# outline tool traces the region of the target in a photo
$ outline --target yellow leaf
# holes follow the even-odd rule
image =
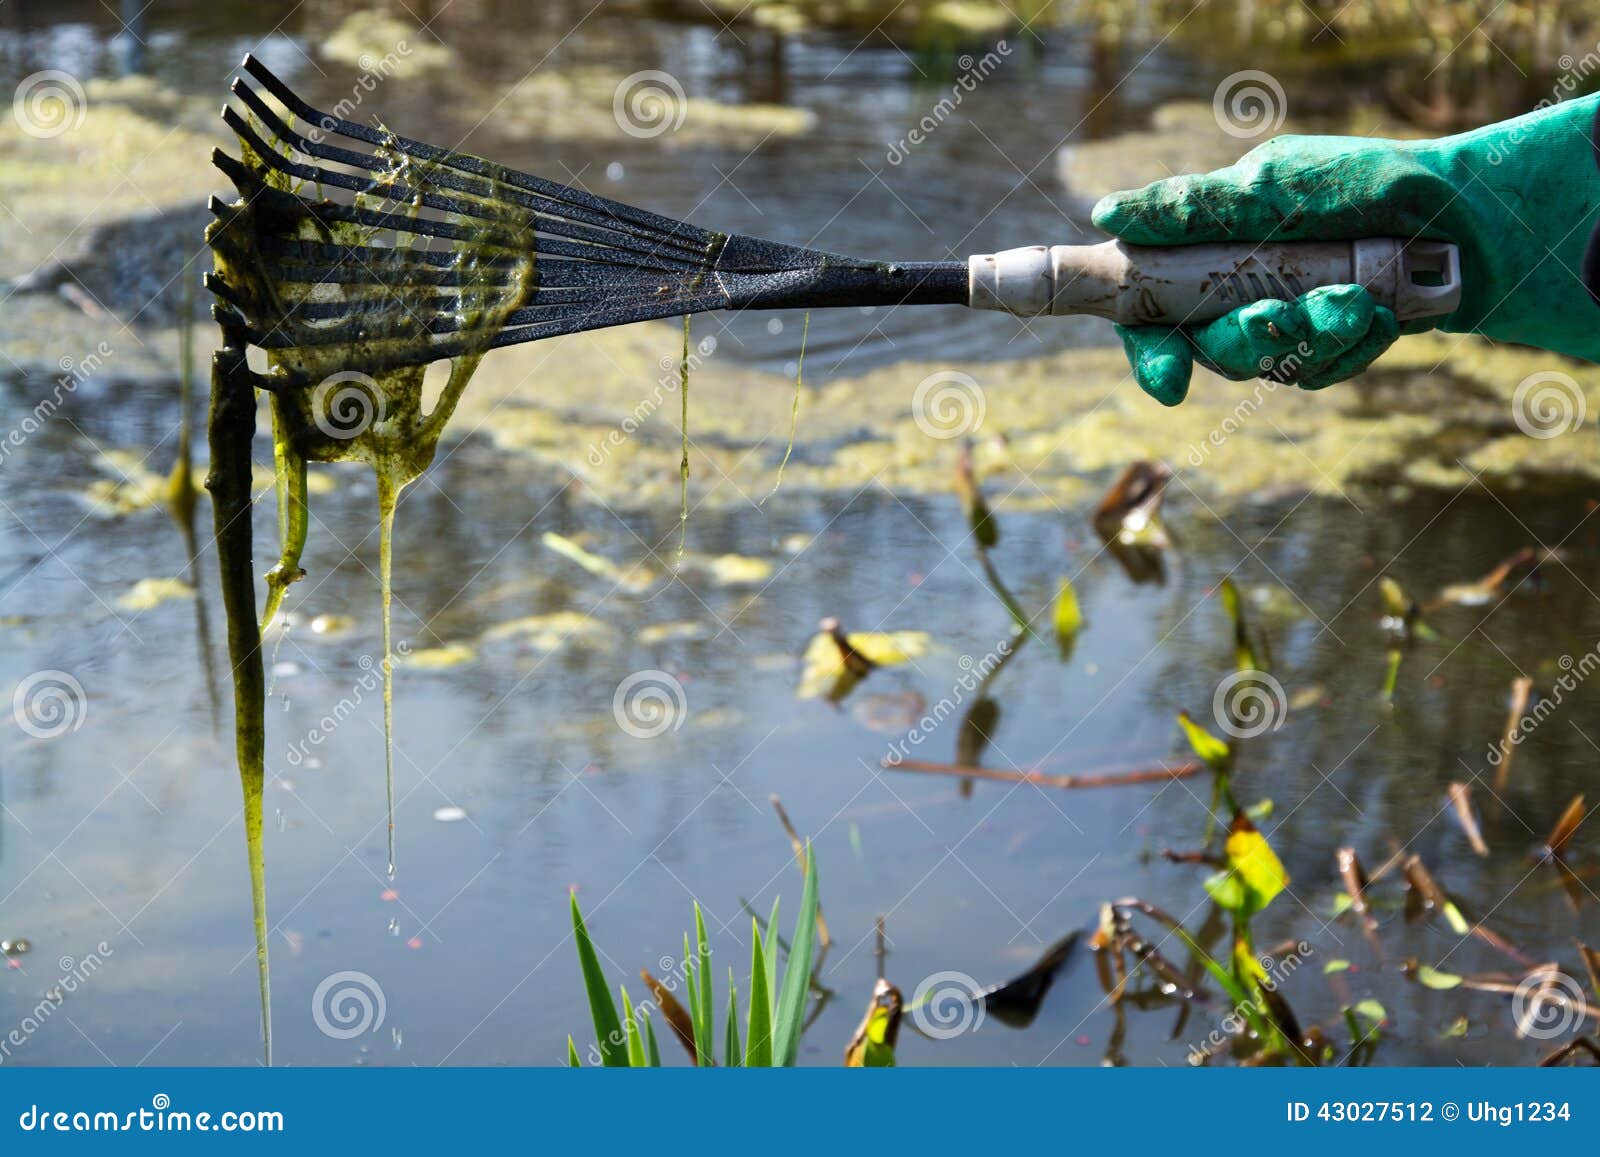
[[[1286,870],[1264,836],[1246,821],[1237,822],[1226,843],[1225,853],[1230,868],[1242,883],[1251,897],[1254,910],[1258,911],[1266,906],[1288,883]]]

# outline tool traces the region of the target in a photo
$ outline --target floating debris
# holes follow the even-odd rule
[[[1096,532],[1133,582],[1163,584],[1165,580],[1164,552],[1173,545],[1161,519],[1161,508],[1167,484],[1173,475],[1171,469],[1162,462],[1141,460],[1128,465],[1098,505],[1091,518]]]
[[[808,645],[802,661],[802,673],[797,696],[802,699],[825,698],[832,702],[839,702],[875,667],[905,664],[927,653],[931,636],[921,631],[872,632],[844,632],[838,620],[830,617],[819,622],[819,630]]]
[[[439,647],[414,649],[405,654],[402,661],[408,667],[425,670],[438,670],[451,668],[474,661],[478,655],[476,649],[468,644],[460,643],[450,643]]]
[[[1482,578],[1474,582],[1444,587],[1428,609],[1441,605],[1474,606],[1486,605],[1500,595],[1507,582],[1516,579],[1513,589],[1527,582],[1537,584],[1540,564],[1547,559],[1557,557],[1553,551],[1543,551],[1533,546],[1525,546],[1504,560]]]
[[[1507,718],[1498,749],[1499,756],[1494,783],[1494,794],[1498,797],[1502,795],[1507,786],[1513,756],[1516,750],[1522,722],[1526,714],[1532,692],[1533,683],[1529,677],[1518,677],[1512,680]]]
[[[117,599],[117,605],[124,609],[137,612],[147,611],[171,600],[194,598],[195,590],[189,583],[177,578],[151,578],[140,579],[134,586]]]
[[[1448,798],[1454,815],[1474,852],[1481,857],[1488,857],[1489,850],[1482,836],[1481,827],[1472,803],[1471,788],[1467,783],[1453,782],[1448,787]]]
[[[844,1067],[892,1067],[896,1064],[894,1052],[897,1042],[904,1000],[900,990],[881,976],[876,982],[865,1014],[844,1051]]]
[[[687,641],[698,641],[710,637],[711,631],[704,622],[691,620],[649,625],[640,629],[636,636],[636,641],[643,645],[655,645],[668,642]]]
[[[575,563],[591,574],[612,581],[616,586],[633,594],[643,594],[656,584],[658,576],[643,566],[621,567],[607,559],[586,549],[570,538],[553,532],[545,532],[541,538],[542,543],[548,548]]]

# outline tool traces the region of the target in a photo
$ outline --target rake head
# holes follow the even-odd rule
[[[214,197],[208,239],[218,262],[207,284],[218,299],[213,316],[236,337],[271,352],[281,383],[304,384],[338,367],[382,371],[573,332],[719,309],[965,302],[968,287],[965,262],[870,263],[800,247],[714,232],[589,193],[313,109],[254,57],[246,57],[231,90],[244,111],[227,105],[222,117],[240,138],[242,160],[216,151],[212,159],[238,189],[241,200],[229,206]]]

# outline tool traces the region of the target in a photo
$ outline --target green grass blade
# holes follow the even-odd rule
[[[633,1007],[624,986],[620,988],[624,1013],[624,1023],[628,1067],[639,1068],[646,1067],[646,1062],[642,1037],[638,1028]]]
[[[779,897],[775,897],[772,909],[767,924],[764,948],[768,1003],[767,1018],[769,1026],[776,1007],[779,980],[778,961],[779,938],[778,931]]]
[[[797,1056],[811,974],[818,902],[817,871],[816,861],[808,841],[804,860],[806,867],[800,914],[797,921],[774,1019],[774,1063],[781,1067],[793,1066]]]
[[[576,1068],[581,1068],[581,1062],[572,1037],[568,1035],[568,1061],[569,1067]]]
[[[697,981],[697,972],[691,950],[688,934],[684,933],[682,956],[686,993],[689,1004],[689,1016],[695,1039],[695,1053],[697,1066],[704,1063],[700,1047],[701,1029],[701,1015],[699,1003],[699,987]]]
[[[749,1012],[747,1024],[745,1060],[746,1067],[772,1067],[772,1049],[770,995],[772,990],[769,984],[766,969],[766,956],[755,920],[751,919],[753,936],[750,985]],[[769,938],[775,948],[775,937],[769,932]]]
[[[600,963],[582,916],[575,894],[571,898],[571,909],[575,939],[602,1062],[606,1067],[628,1067],[627,1051],[615,1006],[610,996]]]
[[[697,972],[700,989],[698,1000],[700,1014],[696,1022],[697,1048],[702,1056],[704,1064],[714,1064],[715,1045],[714,1036],[714,1003],[711,955],[702,912],[696,900],[694,906],[697,946]]]
[[[729,967],[729,990],[726,1017],[725,1046],[725,1065],[732,1067],[740,1066],[742,1053],[739,1036],[738,1022],[737,993],[733,969]]]
[[[662,1063],[657,1040],[653,1025],[653,1018],[641,1013],[641,1019],[644,1024],[648,1062],[648,1067],[657,1068],[662,1067]]]

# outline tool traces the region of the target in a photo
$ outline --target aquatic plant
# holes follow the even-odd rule
[[[805,850],[803,888],[800,909],[780,983],[776,899],[764,933],[753,917],[746,1019],[741,1035],[736,981],[730,968],[720,1051],[722,1065],[733,1067],[792,1067],[796,1062],[811,981],[817,929],[818,902],[816,862],[808,844]],[[620,1012],[614,1001],[575,894],[571,901],[574,937],[595,1032],[597,1057],[603,1067],[660,1067],[661,1059],[652,1016],[643,1002],[635,1006],[622,986]],[[689,1009],[684,1010],[667,983],[641,972],[659,1013],[699,1067],[719,1064],[711,949],[699,903],[694,904],[695,942],[692,949],[686,932],[681,965]],[[581,1065],[576,1043],[568,1036],[568,1061],[574,1068]]]

